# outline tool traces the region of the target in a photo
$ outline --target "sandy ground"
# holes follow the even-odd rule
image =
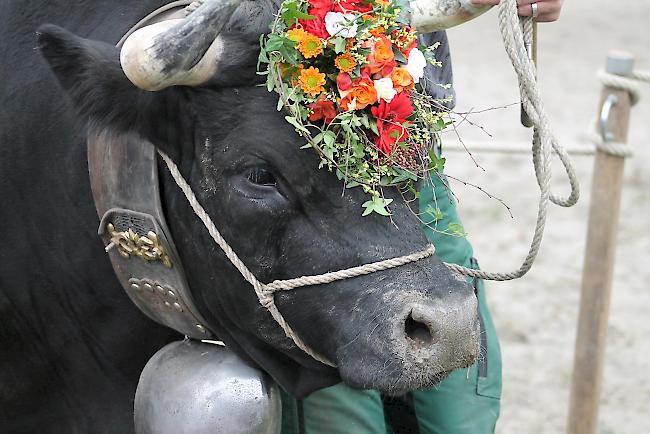
[[[574,346],[593,162],[592,157],[576,157],[575,162],[583,193],[580,203],[572,209],[552,208],[542,250],[533,270],[524,278],[514,282],[488,284],[489,300],[502,343],[504,376],[503,409],[497,433],[562,433],[566,425]],[[642,433],[650,430],[650,379],[647,360],[650,353],[650,290],[650,267],[646,264],[650,253],[650,171],[647,166],[650,155],[650,85],[643,92],[644,99],[634,110],[631,121],[630,142],[636,146],[638,152],[626,165],[621,225],[619,233],[600,417],[600,433]],[[597,108],[601,86],[595,76],[610,49],[625,50],[636,54],[638,69],[650,70],[650,2],[646,0],[566,0],[562,18],[557,23],[540,25],[540,79],[547,107],[559,138],[568,144],[586,144],[586,129]],[[526,253],[534,222],[537,197],[530,158],[526,156],[477,154],[478,161],[486,170],[477,169],[466,154],[452,153],[448,165],[449,173],[482,186],[508,203],[515,217],[511,219],[501,205],[476,191],[456,186],[467,231],[484,269],[495,271],[515,269]],[[450,33],[458,97],[458,111],[506,105],[518,100],[515,79],[498,34],[496,10]],[[474,141],[497,143],[527,142],[529,132],[518,125],[518,106],[473,116],[472,120],[485,127],[492,137],[468,125],[461,127],[462,137],[470,144]],[[557,191],[567,192],[561,173],[557,170]]]

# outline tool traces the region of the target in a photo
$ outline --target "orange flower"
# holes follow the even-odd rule
[[[351,90],[341,93],[343,97],[341,101],[340,106],[346,111],[350,110],[349,104],[354,100],[356,100],[356,110],[360,110],[365,108],[369,105],[374,104],[377,100],[377,93],[372,80],[364,78],[355,82]]]
[[[320,72],[317,68],[311,67],[310,68],[301,70],[300,75],[299,82],[300,86],[304,92],[312,96],[316,96],[321,93],[325,90],[323,86],[326,82],[325,78],[325,74]]]
[[[336,58],[335,63],[337,68],[342,72],[350,73],[354,70],[357,65],[356,61],[354,59],[351,54],[346,52]]]
[[[371,35],[378,38],[385,34],[386,32],[385,28],[382,26],[378,26],[369,31]]]
[[[414,82],[412,77],[406,68],[402,67],[398,67],[393,69],[391,76],[395,90],[399,93],[406,89],[407,90],[411,90],[414,86]]]
[[[372,74],[381,72],[385,76],[389,76],[396,64],[391,41],[386,36],[382,35],[379,39],[373,46],[370,54],[368,58],[368,63]]]
[[[287,31],[287,38],[290,40],[298,43],[305,39],[309,34],[308,32],[301,28],[294,28]]]
[[[298,50],[302,53],[305,58],[310,58],[315,57],[323,53],[322,40],[316,36],[309,34],[307,34],[303,39],[298,42]]]

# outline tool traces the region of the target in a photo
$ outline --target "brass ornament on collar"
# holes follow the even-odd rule
[[[107,230],[110,236],[111,244],[117,248],[120,255],[126,259],[130,259],[133,255],[147,262],[161,261],[164,266],[168,268],[172,268],[172,263],[159,238],[155,232],[151,231],[144,235],[140,235],[131,228],[125,231],[118,232],[112,223],[107,224]]]

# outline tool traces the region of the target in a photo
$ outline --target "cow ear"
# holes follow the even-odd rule
[[[59,27],[52,25],[44,25],[37,30],[39,48],[59,82],[70,98],[78,114],[92,126],[100,128],[110,127],[121,132],[136,132],[176,160],[182,151],[176,145],[184,142],[183,136],[190,133],[187,119],[181,118],[188,115],[180,108],[185,94],[177,87],[158,92],[148,92],[137,88],[126,77],[120,65],[118,48],[106,43],[81,38]]]

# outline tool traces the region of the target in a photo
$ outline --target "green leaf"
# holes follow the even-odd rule
[[[395,58],[395,60],[401,63],[406,64],[407,62],[407,60],[404,55],[399,49],[395,48],[393,50]]]
[[[444,167],[447,160],[443,157],[439,157],[432,148],[428,153],[430,160],[428,169],[440,173],[444,172]]]
[[[324,133],[321,132],[315,136],[314,136],[312,140],[314,144],[318,144],[322,141],[324,137]]]
[[[369,122],[371,131],[376,135],[379,136],[379,133],[376,121],[374,120],[372,120]]]
[[[289,116],[285,116],[285,120],[295,127],[295,129],[304,133],[309,134],[309,132],[304,126],[299,123],[295,117]]]
[[[299,10],[297,2],[285,2],[284,6],[282,10],[281,16],[288,28],[289,27],[296,23],[297,19],[304,20],[314,20],[316,17],[305,13]]]
[[[274,81],[273,76],[272,74],[268,74],[266,84],[268,92],[272,92],[274,89],[275,85]]]
[[[383,216],[391,216],[390,212],[385,208],[393,202],[393,199],[386,199],[375,195],[372,199],[363,203],[362,206],[365,209],[361,216],[366,216],[374,212]]]
[[[331,147],[333,147],[336,139],[336,134],[331,131],[327,130],[329,131],[325,131],[323,136],[323,140],[326,146]]]
[[[363,126],[368,129],[370,129],[370,123],[367,114],[364,113],[360,118],[360,121]]]
[[[392,183],[399,183],[410,180],[415,181],[417,181],[417,176],[413,173],[407,170],[399,168],[396,168],[396,172],[399,174],[393,178]]]
[[[346,44],[347,43],[345,38],[341,37],[337,37],[335,40],[335,45],[334,49],[337,54],[343,53],[345,52]]]
[[[450,223],[447,229],[451,234],[462,237],[466,237],[467,235],[462,225],[458,223]]]
[[[444,218],[444,214],[442,212],[439,208],[435,208],[430,204],[425,208],[425,213],[430,214],[433,219],[434,222],[440,221]]]

